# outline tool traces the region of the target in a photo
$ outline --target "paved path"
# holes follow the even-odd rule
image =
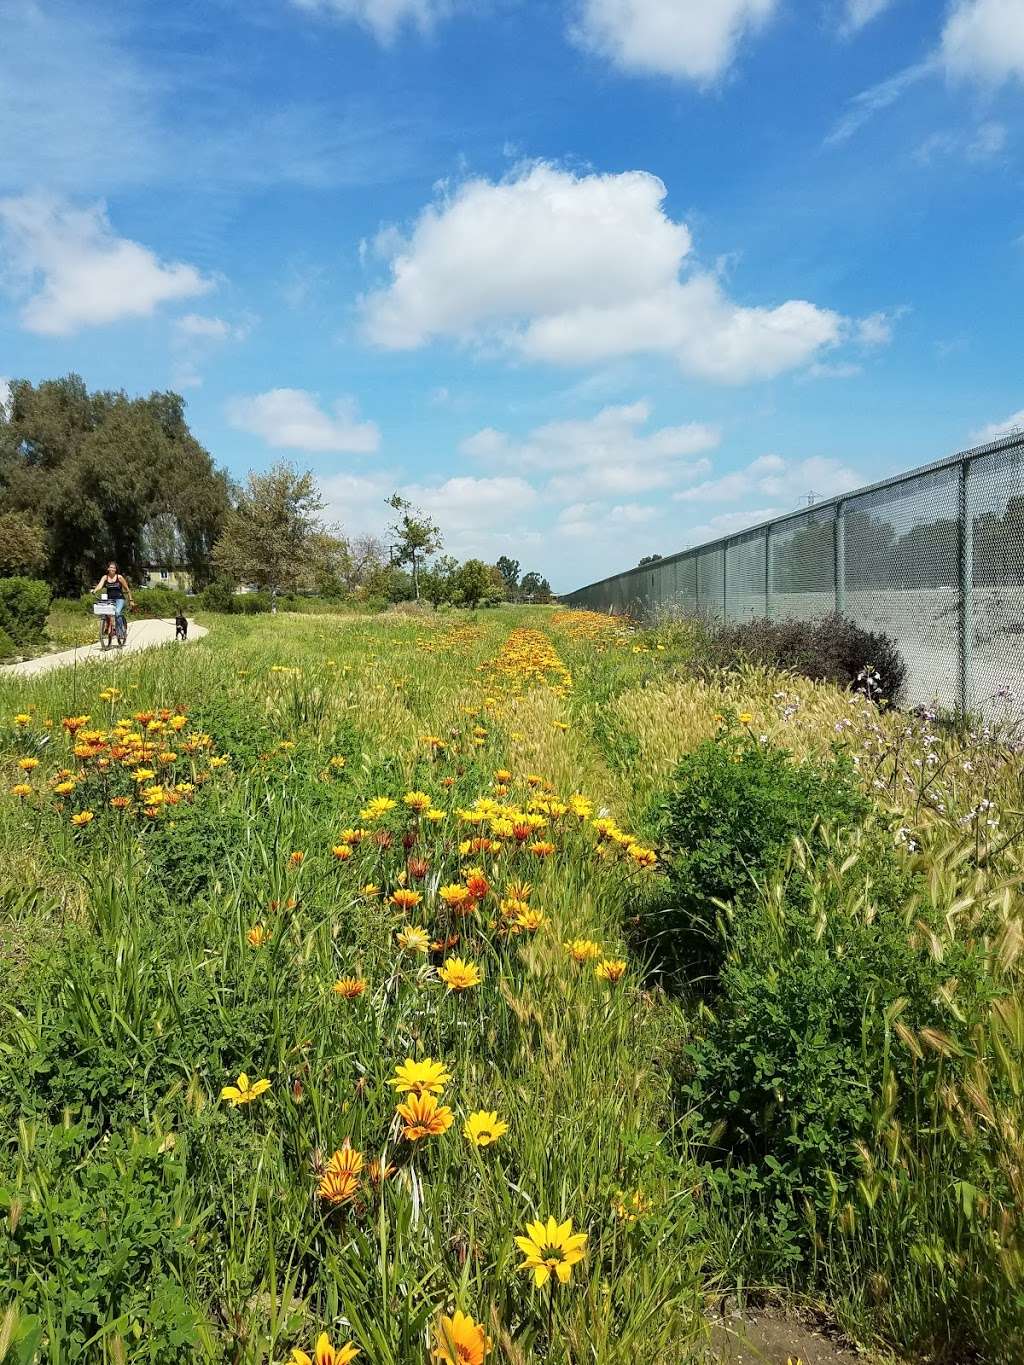
[[[74,664],[106,659],[175,641],[175,628],[173,620],[144,619],[132,621],[129,626],[128,638],[123,650],[112,648],[104,654],[97,642],[57,653],[49,654],[0,668],[0,674],[7,675],[34,676]],[[189,620],[189,643],[207,634],[207,629]]]

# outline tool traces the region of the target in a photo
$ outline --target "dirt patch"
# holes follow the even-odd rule
[[[881,1358],[862,1352],[853,1345],[830,1333],[810,1315],[780,1309],[778,1313],[768,1312],[749,1313],[717,1319],[711,1329],[712,1353],[710,1359],[716,1365],[881,1365]]]

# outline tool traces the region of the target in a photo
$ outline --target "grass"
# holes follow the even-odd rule
[[[1020,863],[1009,812],[1021,808],[1020,759],[986,740],[940,736],[824,687],[761,671],[713,681],[690,679],[679,633],[637,635],[592,616],[515,609],[444,616],[215,618],[204,641],[0,684],[0,754],[11,795],[0,796],[0,1360],[282,1362],[326,1332],[337,1348],[350,1340],[373,1365],[413,1365],[437,1346],[441,1315],[470,1314],[503,1362],[700,1361],[706,1346],[708,1300],[746,1275],[742,1206],[720,1207],[673,1100],[672,1057],[700,1025],[699,1009],[646,983],[644,962],[628,952],[622,928],[659,885],[641,841],[646,810],[683,752],[714,732],[722,712],[750,710],[752,730],[785,738],[803,756],[840,742],[858,753],[864,782],[906,830],[905,849],[953,908],[969,893],[1016,926]],[[791,1283],[821,1297],[863,1337],[900,1342],[900,1307],[914,1295],[917,1336],[943,1323],[940,1258],[958,1255],[989,1275],[1000,1327],[971,1341],[995,1359],[1020,1320],[1007,1265],[1018,1255],[1002,1198],[975,1164],[969,1239],[942,1222],[948,1190],[923,1140],[892,1158],[924,1163],[910,1182],[939,1249],[915,1278],[903,1272],[896,1207],[885,1226],[857,1212],[867,1250],[836,1227],[821,1241],[825,1270]],[[404,1136],[393,1073],[406,1058],[440,1060],[451,1075],[436,1103],[451,1112],[447,1130],[413,1141]],[[514,1238],[550,1215],[588,1237],[566,1285],[536,1287]],[[1000,1181],[1016,1181],[1020,1094],[1005,1069],[990,1103],[1002,1118]],[[349,1146],[363,1158],[348,1197],[332,1204],[319,1193],[327,1162]],[[509,1128],[493,1145],[474,1147],[462,1130],[475,1111],[494,1112]],[[986,1058],[1018,1059],[1017,1015],[1006,1015],[1004,1034],[985,1033]],[[449,991],[437,970],[456,955],[479,967],[480,983]],[[886,1254],[886,1302],[851,1278]],[[243,1073],[270,1086],[237,1108],[221,1096]],[[1009,927],[995,943],[1003,984],[1017,980]],[[600,961],[627,963],[614,985],[594,971]],[[980,924],[961,908],[949,920],[950,935]],[[410,926],[426,929],[426,952],[399,940]],[[977,807],[982,790],[999,806],[1003,826]],[[875,1167],[893,1144],[880,1119]],[[980,1257],[995,1234],[1005,1255]]]

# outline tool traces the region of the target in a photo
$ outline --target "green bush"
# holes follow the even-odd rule
[[[18,655],[19,651],[17,646],[7,633],[7,632],[0,627],[0,661],[12,659]]]
[[[134,614],[142,618],[172,618],[176,615],[178,606],[185,603],[185,594],[162,586],[150,588],[141,588],[134,592],[135,610]]]
[[[706,741],[685,757],[677,769],[668,795],[660,802],[653,816],[668,877],[668,890],[641,918],[640,929],[659,966],[667,971],[717,970],[728,943],[720,928],[734,903],[754,894],[756,883],[774,870],[796,835],[816,844],[824,827],[846,828],[861,821],[871,807],[857,786],[852,765],[838,756],[825,766],[793,763],[785,750],[758,742],[744,732],[729,730],[721,738]]]
[[[48,584],[40,580],[17,577],[0,579],[0,629],[19,647],[30,646],[44,641],[46,621],[50,606],[51,591]]]

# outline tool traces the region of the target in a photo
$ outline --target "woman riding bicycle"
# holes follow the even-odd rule
[[[113,624],[119,645],[123,645],[126,635],[126,624],[124,614],[126,602],[134,610],[135,604],[130,585],[124,576],[119,573],[117,564],[111,561],[108,565],[105,573],[92,591],[96,594],[103,593],[107,601],[114,605]]]

